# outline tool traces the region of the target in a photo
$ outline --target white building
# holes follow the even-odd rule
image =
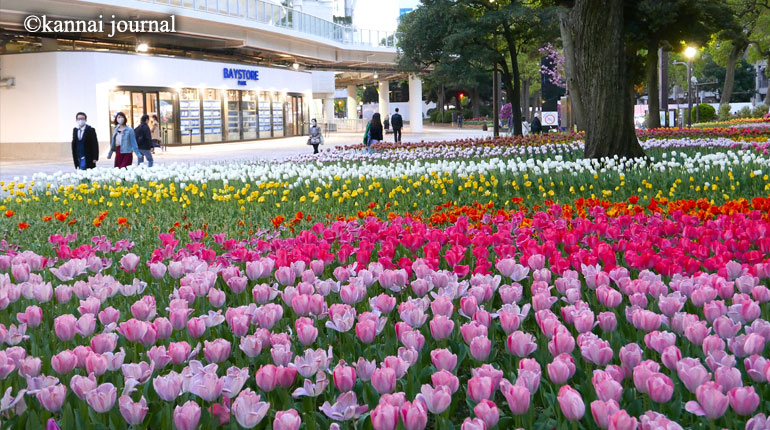
[[[291,8],[277,1],[249,0],[3,0],[0,30],[14,37],[0,41],[0,159],[60,159],[71,154],[71,137],[77,111],[88,113],[88,123],[96,129],[104,153],[108,147],[116,112],[125,112],[131,126],[137,126],[142,114],[158,115],[164,141],[171,145],[218,143],[306,134],[310,118],[333,122],[335,87],[355,91],[356,80],[341,81],[339,76],[362,71],[380,73],[380,88],[386,88],[384,105],[387,109],[387,79],[399,76],[393,69],[396,56],[394,34],[382,28],[366,29],[333,23],[335,0],[294,0]],[[104,30],[73,33],[45,33],[23,27],[29,15],[54,17],[59,20],[94,20],[102,22]],[[173,33],[118,32],[110,36],[110,15],[119,21],[163,20],[175,23]],[[421,81],[413,76],[415,105],[421,102]],[[421,128],[421,121],[413,123],[415,129]]]

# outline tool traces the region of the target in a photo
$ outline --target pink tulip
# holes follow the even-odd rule
[[[206,326],[204,321],[199,318],[190,318],[187,322],[187,327],[189,335],[194,338],[200,338],[206,330]]]
[[[488,357],[491,351],[491,341],[485,336],[476,336],[471,342],[470,347],[470,351],[473,358],[479,361],[485,361]]]
[[[704,383],[697,387],[696,392],[696,397],[697,401],[688,401],[685,406],[686,410],[698,416],[705,416],[709,419],[718,419],[724,415],[729,405],[729,397],[721,393],[721,386],[714,382],[709,381]]]
[[[140,259],[138,256],[132,253],[128,253],[123,256],[120,261],[121,268],[125,271],[129,273],[133,273],[136,269]]]
[[[508,336],[507,342],[508,350],[513,354],[519,357],[526,357],[533,353],[537,348],[537,344],[534,337],[530,334],[521,331],[517,331]]]
[[[26,325],[31,328],[36,328],[42,323],[43,313],[41,308],[37,306],[32,305],[27,307],[24,313],[17,313],[17,317],[18,321]]]
[[[240,393],[232,405],[232,412],[238,422],[242,427],[249,428],[253,428],[259,424],[268,412],[270,404],[265,402],[260,401],[260,396],[254,393],[251,389],[248,388]]]
[[[691,393],[696,391],[699,386],[710,379],[711,377],[706,368],[701,364],[699,360],[692,358],[682,358],[677,364],[677,374],[679,378],[685,386]]]
[[[89,375],[89,377],[84,377],[80,375],[74,375],[70,381],[70,387],[77,397],[84,400],[87,393],[93,390],[97,387],[97,383],[94,375]]]
[[[169,344],[168,349],[168,353],[171,358],[171,362],[174,364],[180,364],[186,362],[191,352],[191,348],[189,344],[184,341],[179,342],[174,342]]]
[[[145,322],[133,318],[129,320],[121,323],[118,331],[130,342],[140,342],[144,338],[146,334],[148,329],[148,324]]]
[[[53,370],[57,373],[61,375],[67,374],[73,370],[77,364],[77,356],[69,350],[65,350],[51,357],[51,363]]]
[[[417,395],[417,398],[424,402],[429,411],[434,414],[440,414],[450,406],[452,398],[452,393],[447,386],[440,385],[435,388],[428,384],[424,384],[421,388],[421,393]]]
[[[90,344],[93,351],[99,354],[102,354],[106,352],[113,352],[117,345],[118,336],[113,333],[102,333],[94,336],[91,340]]]
[[[677,346],[671,345],[664,349],[661,355],[661,361],[664,365],[664,366],[670,370],[675,370],[678,362],[682,357],[681,352]]]
[[[598,399],[604,401],[612,400],[619,401],[622,395],[623,390],[622,385],[613,378],[609,373],[598,369],[593,372],[592,383],[597,394]]]
[[[424,403],[419,400],[412,402],[406,402],[401,406],[400,413],[401,420],[404,426],[405,430],[422,430],[426,427],[428,418],[427,415],[427,411]]]
[[[435,341],[440,341],[446,339],[450,337],[454,328],[454,322],[446,316],[439,315],[433,318],[430,323],[430,328],[431,334]]]
[[[741,372],[736,368],[719,366],[714,373],[714,381],[722,387],[721,392],[726,393],[733,388],[743,386],[742,377]]]
[[[578,421],[585,415],[585,405],[581,396],[577,391],[568,385],[565,385],[560,388],[557,398],[561,409],[567,420],[574,421]]]
[[[557,356],[553,361],[546,366],[549,378],[555,385],[563,385],[576,373],[576,368],[573,357],[565,352]]]
[[[619,411],[619,406],[616,401],[612,400],[605,402],[598,400],[591,402],[591,413],[598,427],[604,429],[608,429],[610,424],[610,419],[615,413]]]
[[[474,414],[482,420],[486,425],[489,428],[496,426],[499,420],[499,410],[495,403],[488,400],[484,400],[478,404],[474,408]]]
[[[387,367],[379,368],[374,371],[371,377],[371,382],[376,391],[380,394],[391,393],[394,391],[396,383],[396,375],[395,370]]]
[[[512,414],[517,415],[521,415],[526,414],[530,406],[531,394],[525,385],[512,385],[507,379],[503,379],[500,385],[501,391],[507,402]]]
[[[118,401],[121,414],[129,425],[138,425],[142,423],[149,409],[145,398],[142,396],[139,402],[133,402],[131,398],[126,395],[122,395]]]
[[[346,392],[352,390],[355,384],[356,380],[356,373],[354,368],[343,364],[339,364],[334,370],[333,373],[333,377],[334,383],[338,390],[342,392]]]
[[[90,374],[93,373],[96,377],[100,376],[106,372],[107,368],[107,359],[100,354],[90,352],[86,358],[85,363],[86,372]]]
[[[67,390],[66,386],[59,384],[46,387],[37,392],[36,397],[37,399],[44,408],[50,412],[56,412],[60,410],[66,398]]]
[[[613,414],[610,418],[609,423],[609,430],[637,430],[638,426],[637,419],[629,416],[629,415],[626,411],[621,409]]]
[[[667,376],[661,373],[654,373],[647,378],[646,384],[647,392],[652,400],[657,403],[667,403],[672,397],[674,390],[673,381]]]
[[[211,342],[204,340],[204,355],[207,361],[211,363],[217,363],[225,361],[230,356],[231,348],[231,343],[223,339],[217,339]]]
[[[432,363],[437,370],[446,370],[451,371],[456,367],[457,363],[457,356],[449,351],[448,349],[433,349],[430,354]]]
[[[474,376],[468,380],[468,385],[467,392],[469,396],[473,401],[478,403],[482,400],[489,400],[495,392],[496,388],[493,384],[493,380],[489,377],[485,376]]]
[[[612,312],[601,312],[598,317],[600,327],[602,331],[607,332],[611,332],[615,330],[617,326],[617,320],[615,314]]]
[[[277,384],[276,377],[277,367],[271,364],[267,364],[260,367],[260,368],[256,373],[256,382],[259,387],[262,391],[269,392],[273,390]]]
[[[117,390],[111,383],[105,383],[86,393],[85,396],[87,402],[92,409],[99,413],[103,413],[109,411],[114,405],[116,400]]]
[[[556,332],[548,343],[548,350],[554,357],[564,353],[570,354],[575,349],[575,339],[567,329],[562,326]]]
[[[173,371],[164,376],[156,376],[153,380],[153,387],[155,391],[162,400],[172,402],[178,397],[182,389],[183,381],[183,376]]]
[[[66,314],[55,318],[54,321],[54,330],[58,338],[63,341],[68,341],[73,339],[76,333],[75,330],[75,326],[77,322],[76,318],[70,314]]]
[[[300,426],[302,421],[298,414],[296,410],[292,409],[285,411],[277,411],[275,419],[273,423],[273,430],[297,430]]]
[[[197,429],[200,420],[201,410],[200,406],[194,401],[190,400],[182,406],[176,406],[173,415],[173,420],[177,430],[193,430]]]
[[[386,402],[385,403],[381,403],[371,412],[371,419],[374,430],[395,430],[398,424],[399,416],[399,408]]]
[[[759,397],[756,393],[754,387],[749,386],[747,387],[736,387],[731,389],[728,393],[729,402],[731,407],[735,412],[737,414],[743,416],[749,416],[754,413],[758,406],[760,401]]]

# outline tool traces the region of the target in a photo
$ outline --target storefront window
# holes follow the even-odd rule
[[[161,128],[161,140],[164,145],[179,143],[175,133],[175,126],[174,93],[162,91],[159,94],[159,110],[158,115]]]
[[[121,91],[119,90],[110,92],[109,110],[110,114],[110,133],[112,134],[114,127],[114,123],[115,115],[119,112],[123,112],[127,118],[131,118],[131,99],[129,91]]]
[[[252,140],[257,138],[257,100],[255,91],[241,91],[241,107],[242,129],[242,140]]]
[[[273,137],[280,137],[284,136],[284,112],[283,106],[285,97],[279,93],[275,93],[272,104],[272,119]]]
[[[266,92],[261,92],[259,102],[259,138],[268,138],[272,136],[271,131],[271,100],[270,93]]]
[[[220,91],[215,89],[204,89],[203,110],[204,124],[204,140],[207,142],[218,142],[223,140],[222,135],[222,125],[223,125],[221,108]]]
[[[200,98],[198,89],[190,88],[181,89],[180,98],[180,143],[184,144],[191,143],[201,143],[201,123],[200,108],[201,110]]]
[[[230,141],[241,140],[241,134],[239,110],[239,90],[227,90],[225,93],[225,110],[226,126],[225,131],[226,133],[225,140]]]

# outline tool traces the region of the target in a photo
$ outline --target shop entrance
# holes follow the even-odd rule
[[[159,90],[141,89],[121,89],[110,92],[110,126],[111,134],[114,130],[114,117],[119,112],[123,112],[128,119],[130,127],[135,128],[140,124],[142,116],[146,114],[151,117],[157,115],[160,126],[160,136],[163,144],[171,144],[176,143],[175,122],[175,100],[177,96],[176,92]]]

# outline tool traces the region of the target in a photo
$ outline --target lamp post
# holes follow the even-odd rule
[[[696,123],[700,123],[699,111],[700,101],[699,103],[698,96],[699,98],[698,82],[697,78],[695,76],[691,76],[690,80],[695,89],[695,93],[696,113]]]
[[[679,116],[678,116],[681,111],[679,105],[680,105],[678,97],[678,93],[676,90],[679,86],[675,85],[675,98],[677,106],[677,120],[680,130],[682,127],[682,122],[678,121]],[[688,64],[684,62],[674,60],[673,63],[675,65],[681,65],[686,67],[687,69],[688,65]],[[682,117],[682,120],[684,120],[684,117]]]
[[[691,112],[692,112],[692,89],[691,85],[692,75],[693,59],[697,53],[697,49],[688,45],[684,53],[688,60],[688,96],[687,94],[688,104],[687,119],[688,129],[692,124]]]

